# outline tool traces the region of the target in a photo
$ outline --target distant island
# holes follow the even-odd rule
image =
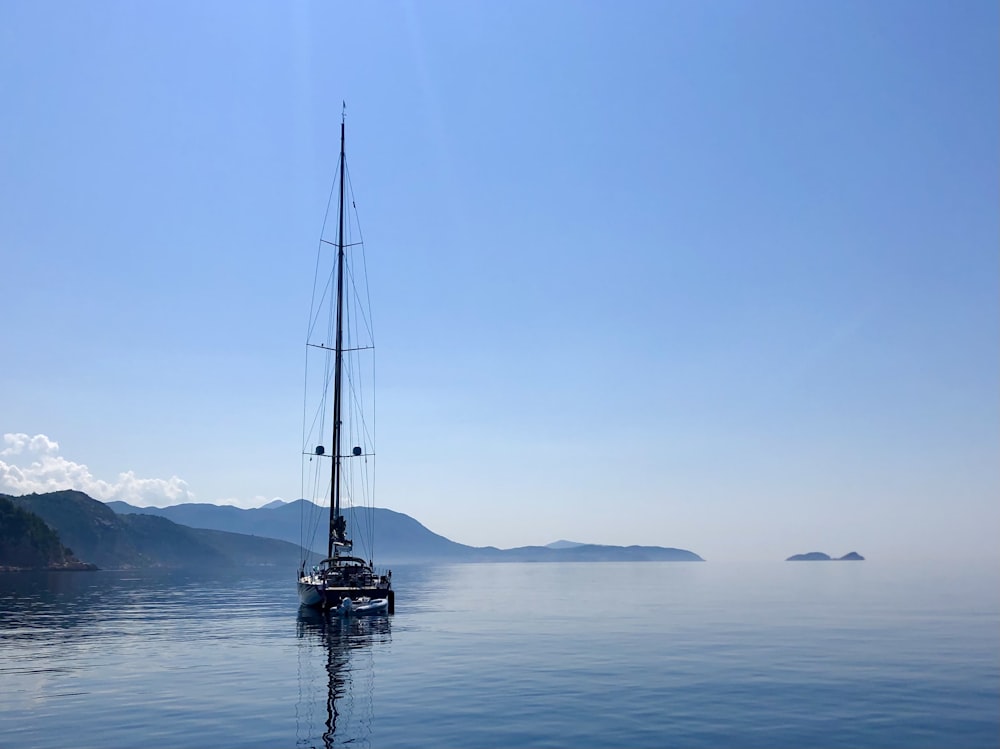
[[[18,496],[0,495],[0,569],[115,569],[258,566],[294,568],[302,561],[299,543],[302,509],[315,516],[321,509],[303,500],[269,503],[267,507],[246,510],[230,506],[188,503],[164,508],[138,507],[119,501],[102,503],[77,490]],[[345,510],[349,527],[357,529],[360,538],[373,538],[379,564],[426,563],[652,561],[705,561],[689,550],[655,546],[613,546],[560,540],[547,545],[504,549],[466,546],[434,533],[411,517],[386,509],[374,508],[374,534],[368,532],[365,513]],[[322,529],[310,543],[311,565],[325,554]],[[371,553],[358,542],[354,552],[367,556]]]
[[[787,558],[785,561],[863,561],[864,557],[853,551],[838,558],[834,558],[827,554],[822,552],[811,552],[800,554],[796,554]]]

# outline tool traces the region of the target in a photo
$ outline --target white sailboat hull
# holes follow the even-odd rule
[[[346,599],[351,599],[354,603],[354,608],[369,606],[360,614],[393,612],[394,592],[387,583],[369,587],[331,587],[311,576],[307,575],[299,579],[297,588],[300,604],[308,607],[333,610],[340,608]]]
[[[306,583],[299,580],[298,587],[298,595],[301,604],[310,607],[321,607],[323,603],[324,598],[318,586],[314,584]]]

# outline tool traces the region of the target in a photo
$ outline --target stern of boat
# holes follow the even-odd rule
[[[316,584],[306,581],[308,580],[304,578],[299,580],[298,585],[298,595],[301,604],[310,607],[320,608],[323,604],[324,598],[319,588]]]

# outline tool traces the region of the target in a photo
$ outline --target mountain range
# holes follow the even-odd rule
[[[68,490],[49,493],[19,496],[0,495],[14,507],[36,518],[55,533],[58,541],[71,548],[76,558],[101,568],[108,568],[266,566],[282,566],[292,569],[301,562],[299,546],[272,538],[257,538],[237,533],[188,527],[161,517],[145,514],[117,514],[105,504],[77,491]],[[30,567],[61,567],[57,564],[31,563],[8,561],[7,566]],[[0,560],[10,559],[13,546],[5,542],[0,548]]]
[[[75,557],[72,550],[63,545],[58,534],[39,516],[18,506],[8,496],[0,495],[0,569],[28,569],[79,570],[93,569],[94,565],[84,563]]]
[[[325,533],[328,511],[304,500],[251,509],[205,504],[183,504],[162,508],[134,506],[120,501],[102,503],[79,491],[65,491],[19,496],[0,495],[0,566],[68,568],[85,569],[89,564],[105,568],[173,567],[280,566],[293,569],[302,561],[299,542],[304,525],[315,529],[306,545],[312,552],[308,564],[325,555]],[[413,562],[480,562],[621,561],[703,561],[697,554],[681,549],[652,546],[607,546],[559,540],[547,546],[532,546],[507,549],[468,546],[437,535],[408,515],[377,507],[371,512],[348,509],[344,513],[353,538],[355,555],[372,559],[371,547],[376,548],[379,565]]]
[[[580,543],[561,540],[545,546],[531,546],[502,549],[494,547],[475,547],[455,542],[431,531],[410,516],[383,508],[361,511],[349,508],[343,511],[358,555],[368,558],[372,537],[379,563],[399,563],[425,561],[482,562],[501,561],[703,561],[701,557],[687,550],[655,546],[612,546]],[[319,529],[307,546],[320,555],[325,553],[325,520],[328,510],[301,499],[296,501],[253,509],[207,504],[182,504],[160,508],[135,506],[114,500],[107,505],[116,512],[153,514],[192,527],[231,531],[275,538],[299,544],[303,516],[318,520]]]

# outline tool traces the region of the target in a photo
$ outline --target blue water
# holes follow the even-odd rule
[[[862,563],[776,563],[511,564],[397,568],[393,574],[398,593],[395,617],[342,622],[300,612],[290,572],[199,576],[177,572],[0,574],[0,747],[402,746],[1000,747],[1000,571],[990,567],[895,566],[868,560]]]

